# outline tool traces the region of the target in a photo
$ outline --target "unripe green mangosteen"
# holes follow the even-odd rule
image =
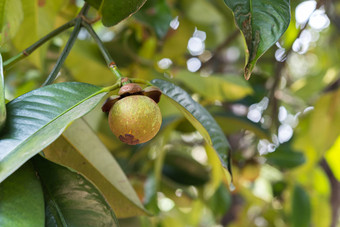
[[[116,101],[112,106],[110,110],[108,119],[111,130],[121,141],[128,144],[133,145],[146,142],[153,138],[157,133],[161,127],[162,119],[160,110],[156,102],[152,99],[147,96],[141,95],[130,95]]]

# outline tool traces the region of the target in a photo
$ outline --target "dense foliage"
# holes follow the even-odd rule
[[[340,95],[339,60],[340,6],[336,1],[242,0],[61,0],[57,1],[35,0],[0,0],[0,226],[222,226],[338,226],[340,222]],[[160,131],[151,141],[133,146],[123,143],[109,130],[108,115],[100,109],[106,98],[116,95],[123,84],[122,77],[127,77],[151,94],[150,86],[158,87],[162,92],[159,104],[163,119]]]

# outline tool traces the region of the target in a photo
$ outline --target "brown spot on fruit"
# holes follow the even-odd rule
[[[134,138],[134,136],[130,134],[125,134],[125,136],[120,135],[119,138],[121,141],[130,145],[134,145],[139,144],[139,140]]]
[[[146,96],[140,95],[131,95],[123,98],[119,100],[114,104],[110,110],[108,119],[111,130],[114,134],[124,142],[129,144],[130,141],[135,144],[147,142],[155,136],[159,130],[162,122],[161,112],[157,104],[150,98]],[[136,139],[139,141],[135,143]]]

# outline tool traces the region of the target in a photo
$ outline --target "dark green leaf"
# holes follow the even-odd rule
[[[244,72],[245,79],[249,79],[249,78],[258,58],[262,56],[266,50],[267,50],[278,40],[288,27],[290,22],[290,7],[289,0],[258,0],[254,1],[250,0],[223,0],[226,4],[233,12],[235,19],[237,25],[242,32],[247,46],[246,54],[247,56]]]
[[[43,227],[45,218],[44,207],[44,201],[42,188],[31,163],[29,162],[24,165],[8,178],[0,184],[0,227],[13,227],[28,226]]]
[[[45,157],[52,161],[62,165],[68,166],[82,174],[94,183],[100,190],[114,211],[118,218],[125,218],[133,216],[144,215],[147,213],[132,186],[117,162],[110,152],[100,140],[97,136],[83,119],[78,119],[70,126],[64,132],[57,140],[44,150]]]
[[[311,216],[311,206],[309,196],[305,190],[300,186],[299,185],[295,185],[293,193],[292,200],[291,221],[292,227],[308,227],[310,226]]]
[[[160,79],[152,80],[152,84],[160,88],[163,93],[184,115],[193,125],[200,133],[209,145],[212,146],[217,153],[219,157],[223,167],[227,169],[231,175],[230,156],[228,152],[229,148],[229,144],[223,132],[220,127],[213,118],[207,110],[198,103],[194,101],[188,93],[179,87],[172,83]]]
[[[135,17],[139,20],[148,24],[153,27],[158,37],[163,38],[167,33],[170,26],[169,25],[172,19],[172,17],[171,12],[167,3],[165,0],[148,0],[138,13],[135,14]]]
[[[143,5],[146,1],[146,0],[108,0],[97,1],[91,0],[86,0],[89,4],[98,9],[102,15],[102,21],[104,25],[108,27],[116,24],[137,12]]]
[[[93,184],[80,174],[70,169],[47,160],[39,155],[37,155],[33,160],[34,166],[42,183],[45,199],[46,221],[45,225],[48,227],[51,226],[72,226],[76,227],[95,226],[118,226],[117,220],[110,206],[109,206],[100,192]]]
[[[223,183],[221,184],[220,184],[214,195],[209,199],[208,203],[212,210],[218,217],[221,217],[226,214],[231,205],[232,199],[230,194],[228,190]]]
[[[106,94],[107,90],[96,86],[80,83],[71,82],[55,84],[37,89],[19,97],[7,104],[7,119],[4,131],[5,133],[0,136],[0,183],[29,159],[47,146],[52,142],[62,133],[66,126],[76,119],[84,115],[97,105],[101,98]]]
[[[305,163],[305,157],[303,153],[301,152],[293,151],[289,144],[285,143],[285,144],[279,146],[277,150],[272,153],[270,153],[265,156],[267,159],[268,163],[276,166],[282,168],[292,168],[296,167]]]
[[[5,88],[4,83],[3,66],[2,57],[0,53],[0,133],[4,126],[6,119],[6,108],[5,101],[6,103],[5,96]]]
[[[102,3],[102,0],[85,0],[85,2],[86,2],[90,5],[98,10],[98,8],[99,10]]]
[[[164,162],[162,172],[165,176],[178,183],[185,185],[189,185],[200,186],[208,182],[210,179],[209,171],[201,164],[199,163],[190,156],[184,154],[180,152],[172,151],[167,153]]]

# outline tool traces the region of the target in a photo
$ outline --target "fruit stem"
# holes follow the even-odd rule
[[[24,50],[20,53],[13,57],[5,61],[3,67],[4,65],[4,70],[7,70],[13,65],[19,61],[27,57],[34,51],[49,40],[54,37],[58,35],[64,31],[74,26],[75,26],[76,20],[77,19],[74,19],[70,21],[61,26],[54,30],[49,33],[33,44],[29,47]]]
[[[114,84],[110,86],[106,87],[103,88],[103,89],[108,92],[115,90],[121,87],[122,85],[122,84],[121,80],[119,80]]]
[[[122,75],[114,61],[106,48],[103,43],[100,39],[97,34],[89,23],[83,20],[82,23],[82,24],[87,30],[94,40],[99,48],[109,68],[119,81],[120,80],[121,80],[123,76]]]

